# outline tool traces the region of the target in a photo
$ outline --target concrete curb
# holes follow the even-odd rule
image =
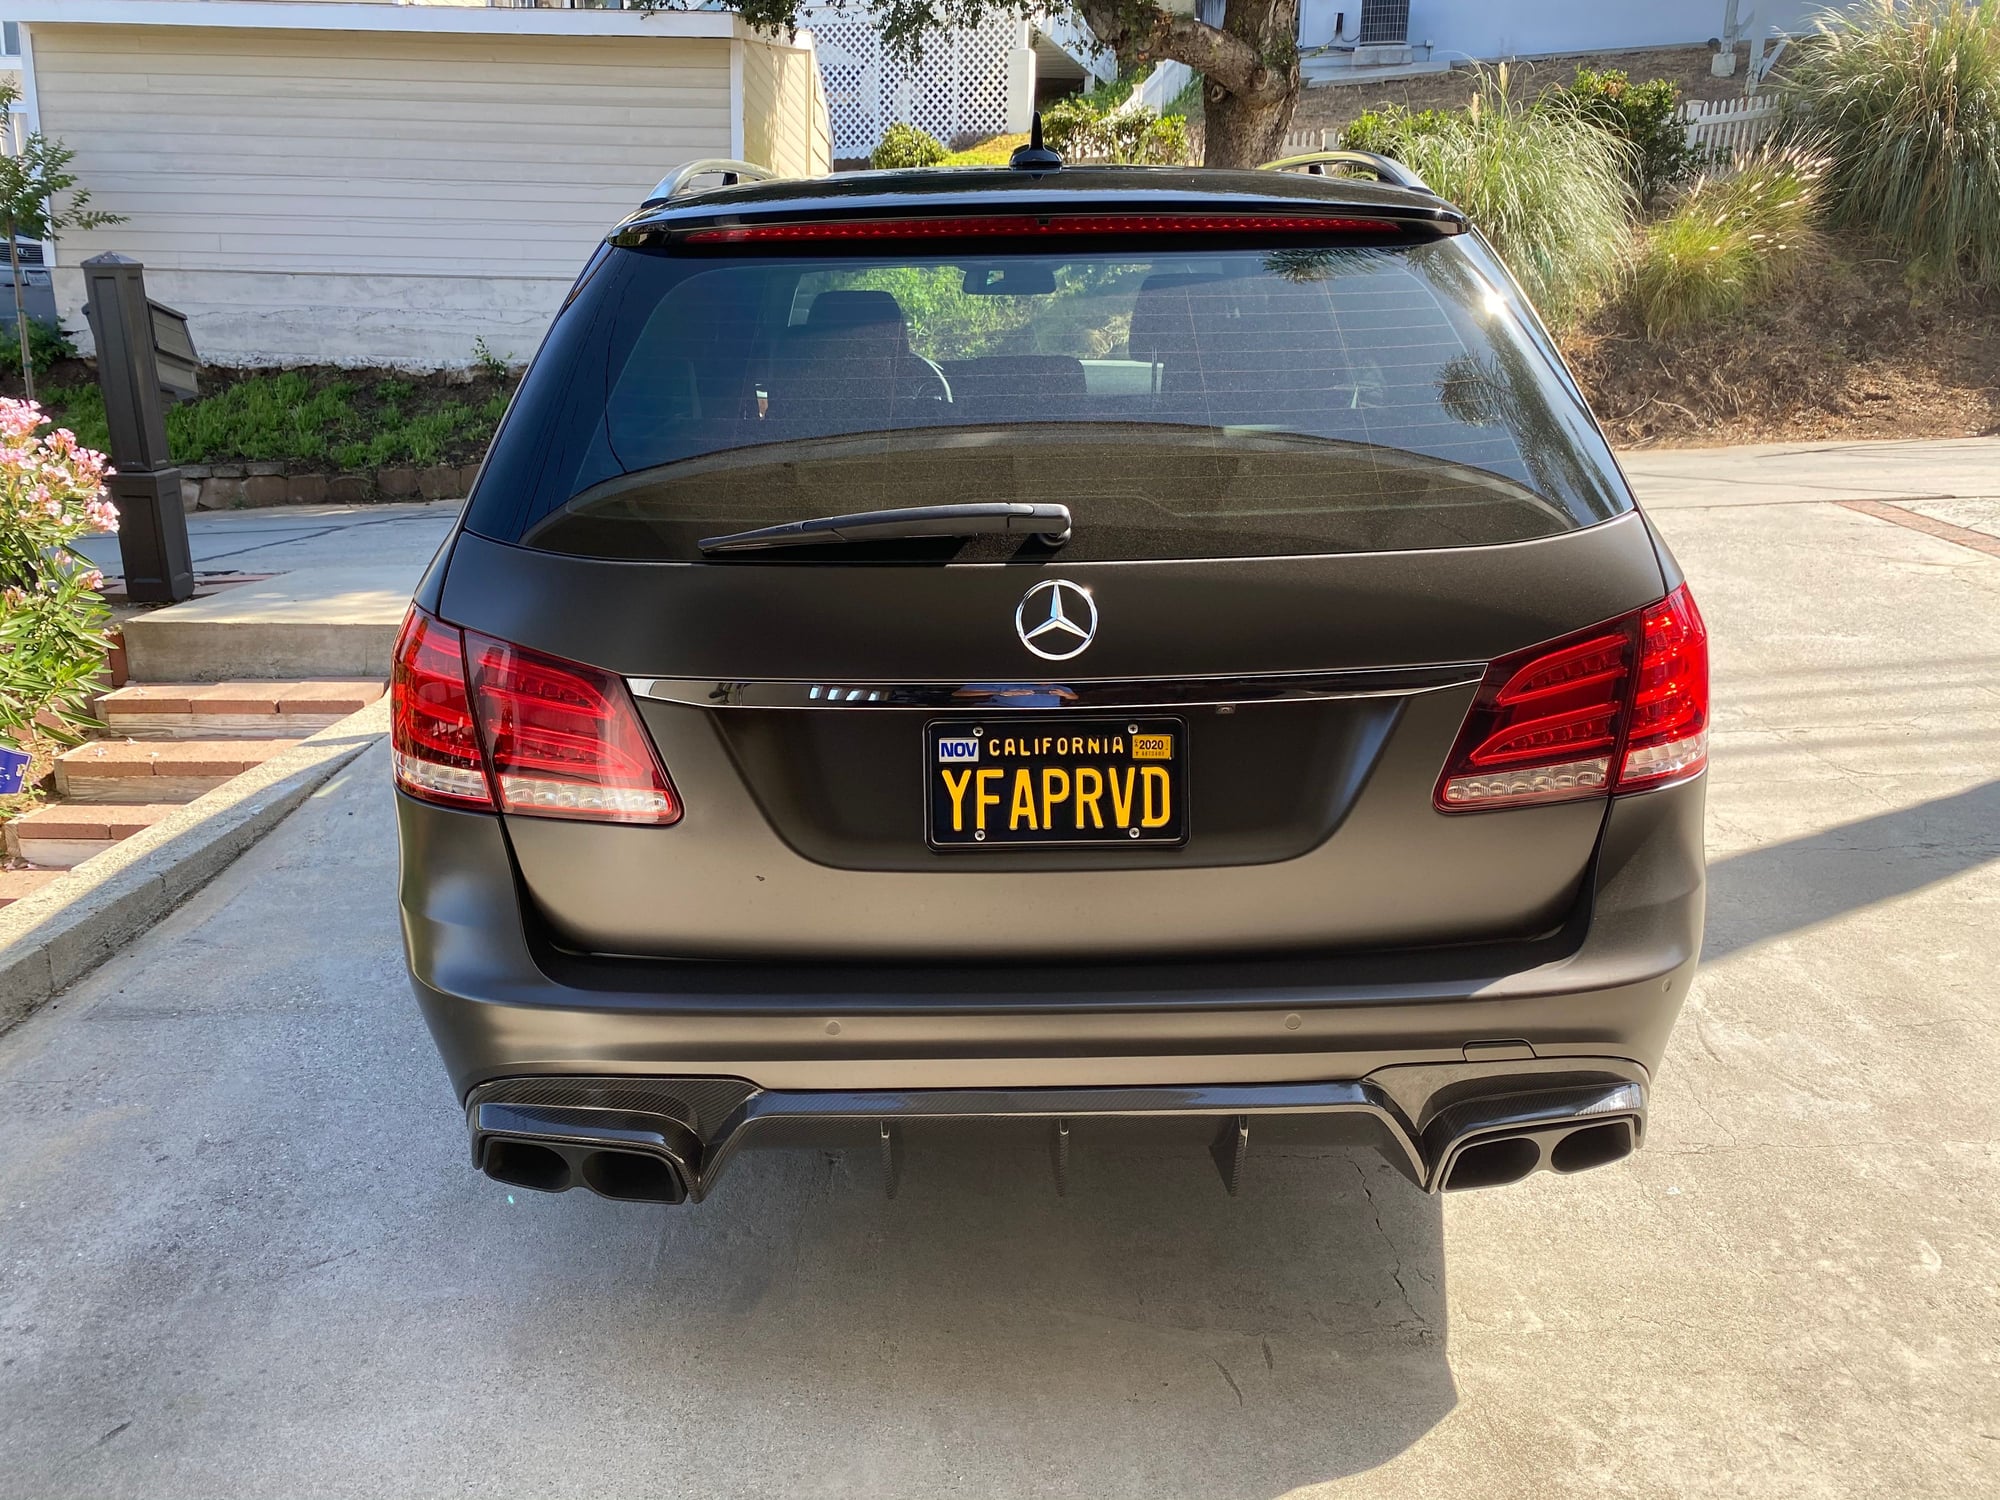
[[[341,768],[389,731],[386,697],[309,737],[298,745],[191,802],[151,828],[78,865],[70,875],[0,911],[0,1032],[10,1028],[165,916],[260,839]]]

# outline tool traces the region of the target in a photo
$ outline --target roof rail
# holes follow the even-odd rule
[[[1394,160],[1375,153],[1353,150],[1323,150],[1294,155],[1262,164],[1259,170],[1290,170],[1304,167],[1311,175],[1325,175],[1324,168],[1333,165],[1357,166],[1369,170],[1383,183],[1425,193],[1433,192],[1418,174]]]
[[[778,180],[782,175],[767,167],[748,162],[726,159],[700,159],[682,164],[661,180],[645,201],[649,205],[669,200],[688,190],[695,178],[721,173],[726,179],[724,186],[733,185],[739,179],[758,181]]]

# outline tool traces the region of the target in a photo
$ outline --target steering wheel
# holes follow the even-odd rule
[[[898,403],[918,403],[928,401],[952,404],[953,398],[948,379],[941,367],[925,357],[910,353],[903,373],[898,378],[896,395]]]

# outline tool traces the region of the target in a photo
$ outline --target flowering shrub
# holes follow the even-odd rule
[[[67,429],[38,436],[45,422],[36,404],[0,398],[0,739],[21,746],[37,732],[72,744],[91,723],[85,708],[104,664],[106,609],[97,592],[103,576],[68,545],[87,532],[116,530],[118,513],[105,497],[103,480],[108,471],[104,455],[80,447]]]

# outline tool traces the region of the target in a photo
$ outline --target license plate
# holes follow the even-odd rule
[[[932,848],[975,849],[1096,845],[1125,847],[1184,843],[1187,836],[1188,796],[1186,724],[1178,718],[1008,717],[1002,721],[963,719],[930,722],[925,730],[927,836]]]

